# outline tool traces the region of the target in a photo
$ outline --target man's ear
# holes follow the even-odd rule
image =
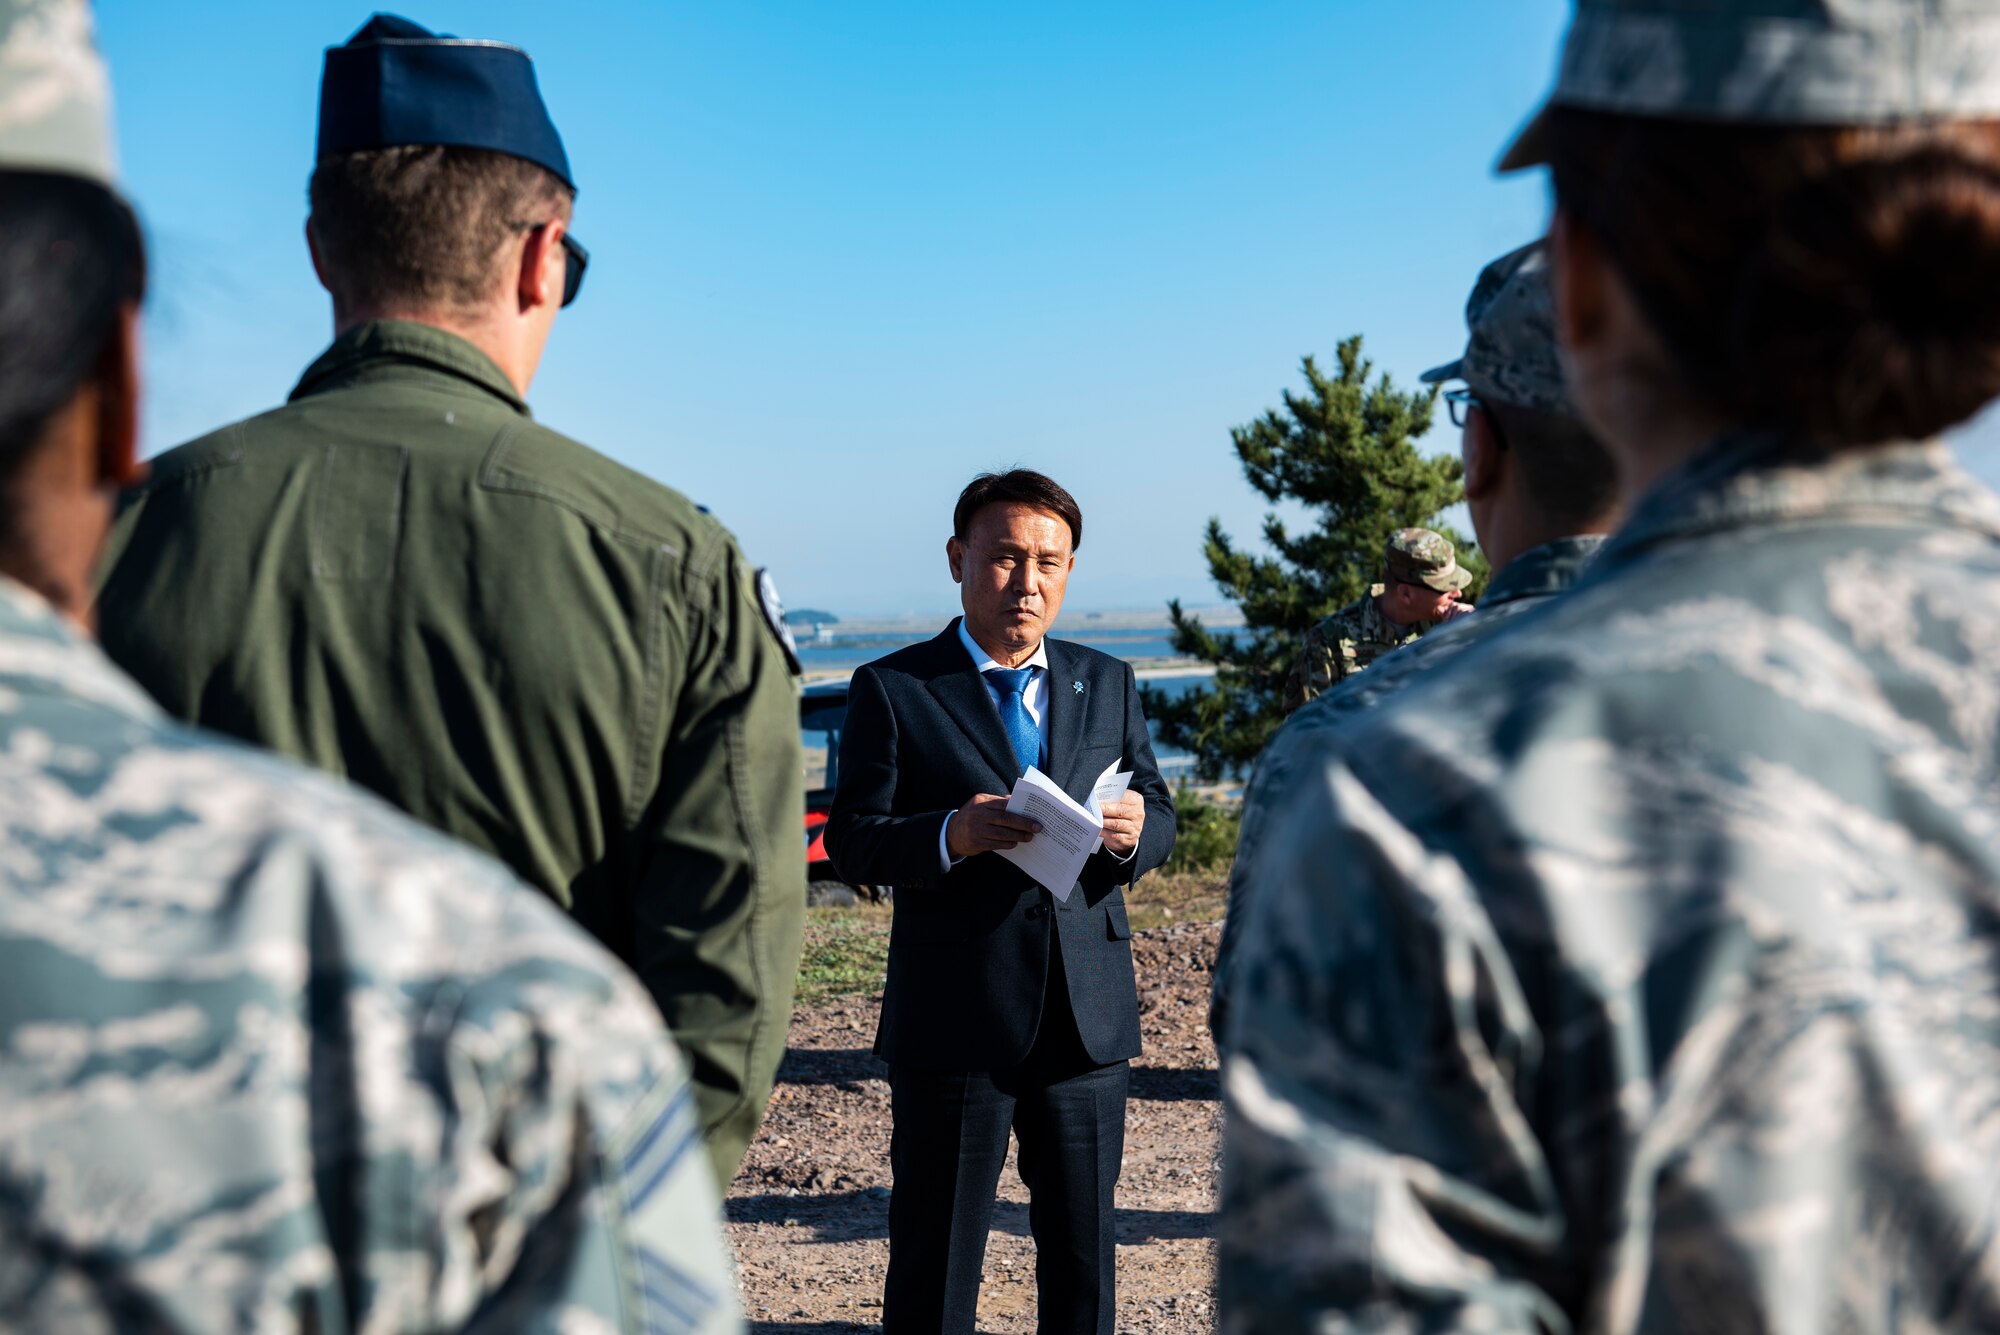
[[[563,290],[567,257],[560,243],[568,224],[560,220],[553,220],[528,231],[520,256],[516,286],[519,315],[542,307],[559,305]]]
[[[963,583],[963,567],[966,550],[962,542],[955,536],[947,540],[947,556],[951,574],[955,583]]]
[[[1603,337],[1610,314],[1612,277],[1604,248],[1595,234],[1558,208],[1550,228],[1550,270],[1558,337],[1562,345],[1575,351],[1589,348]]]
[[[122,490],[143,482],[148,469],[138,458],[140,398],[139,369],[139,312],[136,304],[126,303],[120,308],[112,335],[107,341],[98,370],[98,409],[97,468],[99,485]]]
[[[316,235],[312,219],[309,215],[303,227],[310,257],[317,281],[331,295],[333,290],[328,280],[326,267]]]

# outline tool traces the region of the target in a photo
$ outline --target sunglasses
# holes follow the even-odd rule
[[[577,300],[589,262],[589,251],[566,230],[559,240],[567,260],[561,307],[567,307]],[[515,222],[509,225],[517,230],[530,233],[547,228],[551,223]]]
[[[559,240],[567,256],[567,262],[561,306],[567,307],[575,301],[580,292],[589,262],[589,251],[571,235],[566,230]]]

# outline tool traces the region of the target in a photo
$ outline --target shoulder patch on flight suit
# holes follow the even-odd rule
[[[769,568],[757,571],[757,589],[759,601],[766,620],[782,646],[793,675],[802,675],[803,668],[794,636],[786,620],[781,597]]]

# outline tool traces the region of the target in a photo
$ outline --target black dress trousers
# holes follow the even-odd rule
[[[1011,1131],[1019,1140],[1019,1170],[1030,1195],[1041,1335],[1113,1335],[1115,1315],[1115,1193],[1123,1152],[1129,1063],[1095,1064],[1083,1046],[1070,1003],[1059,940],[1052,937],[1049,977],[1040,1026],[1028,1056],[1017,1066],[998,1072],[942,1072],[892,1064],[890,1071],[893,1116],[890,1256],[884,1295],[884,1335],[973,1335],[985,1251]]]

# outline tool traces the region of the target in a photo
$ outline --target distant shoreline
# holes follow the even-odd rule
[[[1216,667],[1190,658],[1150,658],[1132,661],[1135,675],[1141,682],[1170,678],[1213,677],[1216,673]],[[801,679],[808,685],[847,680],[852,674],[853,669],[819,669],[806,671]]]
[[[1168,623],[1165,608],[1086,613],[1064,612],[1056,632],[1058,638],[1074,638],[1094,632],[1161,628]],[[837,634],[851,636],[932,633],[943,629],[956,613],[843,618],[827,625]],[[1205,626],[1221,629],[1240,628],[1244,623],[1240,607],[1225,605],[1185,608],[1186,614],[1202,621]],[[793,630],[804,638],[810,627],[794,624]]]
[[[1168,678],[1214,677],[1217,672],[1217,667],[1192,659],[1147,659],[1132,662],[1136,677],[1143,681]]]

